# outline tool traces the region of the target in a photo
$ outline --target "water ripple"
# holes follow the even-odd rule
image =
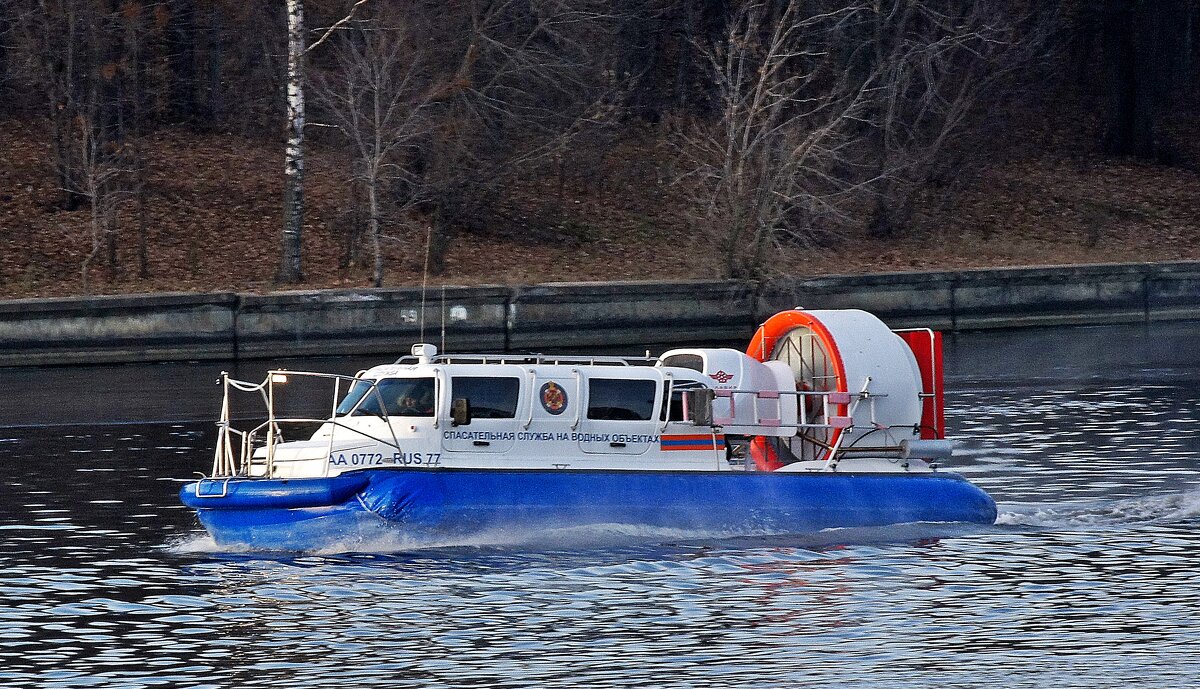
[[[429,687],[846,687],[1181,687],[1200,680],[1200,627],[1192,623],[1200,598],[1194,574],[1200,516],[1200,385],[1192,370],[1163,365],[1118,376],[1026,381],[960,374],[948,399],[948,420],[961,447],[955,468],[997,496],[1001,519],[992,527],[918,524],[788,535],[699,533],[616,526],[542,534],[485,534],[470,540],[430,544],[393,539],[358,548],[279,556],[219,550],[177,500],[178,479],[207,468],[211,429],[200,424],[9,428],[0,443],[0,483],[9,499],[0,502],[0,682],[4,687]]]

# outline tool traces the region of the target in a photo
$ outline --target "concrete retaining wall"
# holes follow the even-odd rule
[[[765,287],[759,300],[755,319],[760,321],[783,308],[861,308],[875,313],[894,327],[929,327],[946,331],[1054,325],[1119,323],[1200,318],[1200,262],[1160,264],[1083,265],[1040,268],[986,269],[929,273],[907,273],[776,281]]]
[[[425,341],[440,343],[444,325],[446,348],[457,351],[500,351],[674,344],[746,340],[769,315],[786,308],[861,308],[875,313],[894,327],[930,327],[944,331],[1053,325],[1200,320],[1200,262],[1164,264],[1128,264],[890,274],[777,280],[762,286],[739,282],[563,283],[521,287],[453,287],[429,289],[423,303],[420,289],[338,290],[267,294],[176,294],[66,299],[35,299],[0,302],[0,365],[25,365],[356,354],[401,355],[420,337],[423,313]]]
[[[237,357],[253,358],[288,356],[360,354],[407,354],[411,343],[420,340],[423,327],[425,341],[441,344],[444,327],[446,349],[460,351],[505,351],[507,344],[507,317],[511,291],[501,287],[441,287],[428,290],[423,301],[420,289],[378,290],[340,290],[297,292],[243,296],[234,311]]]
[[[515,289],[509,309],[509,347],[516,350],[564,347],[629,346],[722,341],[742,338],[755,327],[753,285],[739,282],[630,282],[626,283],[553,283]]]
[[[66,364],[201,359],[228,359],[236,356],[234,318],[239,298],[235,293],[218,294],[173,294],[0,301],[0,365]]]

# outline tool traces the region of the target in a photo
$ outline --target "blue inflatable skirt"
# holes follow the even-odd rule
[[[807,533],[829,528],[878,526],[914,522],[995,522],[996,504],[987,494],[955,473],[891,474],[748,472],[698,472],[422,469],[364,469],[329,478],[293,479],[208,479],[187,484],[181,489],[181,500],[198,512],[200,521],[220,546],[276,550],[317,550],[336,545],[352,549],[354,543],[394,532],[417,541],[515,529],[523,532],[600,525],[625,524],[726,534],[753,533]]]

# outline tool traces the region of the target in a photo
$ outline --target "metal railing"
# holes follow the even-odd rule
[[[254,476],[255,454],[260,447],[265,447],[262,476],[269,478],[275,474],[275,448],[284,441],[283,426],[318,423],[331,425],[326,456],[332,453],[338,428],[396,449],[401,449],[377,386],[377,381],[355,377],[323,373],[281,370],[270,370],[263,382],[255,383],[233,379],[225,372],[220,373],[223,393],[211,478],[246,477]],[[276,386],[287,382],[290,377],[300,377],[333,380],[333,403],[329,418],[297,417],[281,417],[276,415]],[[387,424],[391,439],[377,437],[361,429],[341,422],[337,414],[337,407],[341,394],[343,381],[368,383],[370,386],[346,415],[353,414],[372,394],[378,402],[382,417]],[[267,415],[267,420],[247,430],[234,428],[232,424],[230,399],[232,392],[259,393]]]
[[[654,357],[570,355],[526,354],[503,353],[497,354],[439,354],[430,359],[430,363],[443,364],[535,365],[650,366],[660,360]],[[416,364],[421,360],[416,356],[404,356],[395,361],[395,365]]]
[[[810,442],[826,451],[824,461],[833,469],[846,454],[856,452],[877,452],[884,449],[898,451],[900,447],[890,448],[871,447],[867,448],[845,447],[845,442],[856,425],[855,415],[861,404],[866,403],[869,409],[868,422],[872,429],[882,429],[876,418],[875,401],[888,395],[869,392],[873,378],[866,376],[859,392],[829,391],[782,391],[733,389],[713,390],[713,398],[728,399],[728,415],[717,416],[714,410],[711,423],[715,427],[780,428],[795,429],[796,435],[801,441]],[[783,423],[783,398],[794,397],[797,403],[797,422],[793,424]],[[737,411],[739,398],[748,399],[753,411],[749,419],[738,419]],[[760,412],[760,400],[773,400],[775,404],[775,416],[765,416]],[[840,431],[832,443],[822,440],[809,433],[813,431]],[[819,400],[820,410],[809,410],[808,400]],[[686,395],[683,399],[685,418],[691,418]],[[846,406],[844,414],[833,413],[838,406]]]

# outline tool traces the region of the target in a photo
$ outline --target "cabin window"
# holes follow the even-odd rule
[[[686,368],[699,372],[703,372],[704,368],[704,363],[703,359],[700,355],[692,354],[675,354],[663,359],[663,366]]]
[[[672,421],[687,421],[684,415],[683,398],[687,390],[702,389],[707,388],[703,384],[689,381],[677,381],[672,387],[670,397],[663,400],[661,419]]]
[[[338,415],[354,415],[429,417],[434,416],[435,400],[435,384],[433,378],[390,378],[377,381],[373,391],[368,382],[360,381],[354,385],[337,410]]]
[[[654,402],[659,385],[656,381],[644,380],[601,379],[589,379],[588,386],[589,392],[587,418],[593,420],[651,420],[654,415]]]
[[[471,416],[476,419],[502,419],[515,418],[519,395],[520,379],[513,377],[451,377],[451,398],[465,398],[469,400],[471,408]]]

